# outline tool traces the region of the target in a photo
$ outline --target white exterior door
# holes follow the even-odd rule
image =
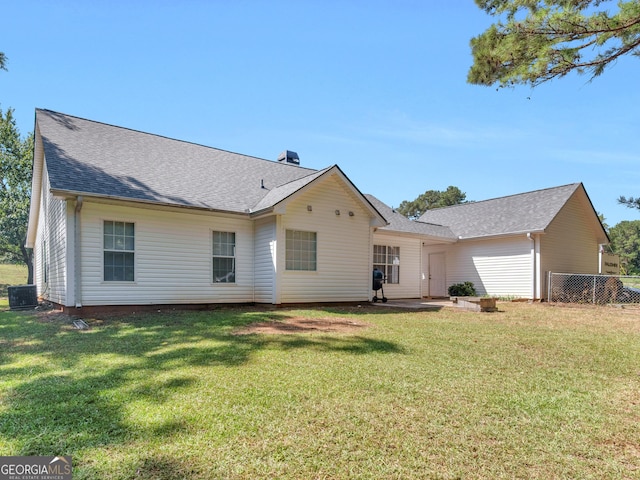
[[[445,253],[431,253],[427,256],[429,257],[428,280],[428,295],[432,297],[443,297],[447,296],[446,281],[446,274]]]

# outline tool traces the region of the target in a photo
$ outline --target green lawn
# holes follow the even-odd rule
[[[7,297],[7,287],[14,285],[22,285],[26,283],[28,275],[27,268],[25,265],[4,264],[0,263],[0,297]]]
[[[481,314],[448,309],[431,312],[402,312],[376,307],[299,310],[224,309],[206,312],[166,312],[115,317],[84,318],[91,327],[88,331],[75,330],[64,316],[7,311],[6,299],[0,302],[0,452],[4,455],[73,455],[74,479],[349,478],[631,479],[640,477],[640,309],[603,307],[558,307],[517,303],[499,303],[500,312]],[[235,330],[253,322],[271,320],[283,322],[292,317],[345,319],[371,326],[344,333],[299,333],[291,335],[234,335]]]

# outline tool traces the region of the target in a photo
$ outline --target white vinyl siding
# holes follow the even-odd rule
[[[254,267],[255,275],[255,301],[259,303],[275,303],[275,284],[277,243],[276,240],[276,224],[275,217],[258,220],[255,226],[255,263]]]
[[[34,252],[34,281],[37,286],[38,294],[44,299],[64,305],[67,299],[68,283],[68,225],[67,202],[53,197],[49,192],[49,180],[45,165],[43,171],[41,202],[38,224],[38,230]],[[45,283],[45,267],[47,270]]]
[[[533,261],[532,252],[533,242],[525,235],[511,239],[494,240],[485,245],[481,242],[466,249],[469,253],[473,266],[473,270],[477,272],[481,280],[476,286],[477,295],[506,296],[531,298],[533,290]]]
[[[592,229],[597,226],[591,214],[592,208],[587,198],[576,191],[548,227],[545,235],[540,235],[540,246],[541,260],[540,271],[541,297],[546,298],[547,293],[548,272],[592,274],[599,273],[599,252],[598,233]]]
[[[592,229],[594,222],[588,213],[591,208],[586,199],[574,193],[549,226],[545,235],[541,236],[541,250],[542,262],[541,269],[543,273],[550,271],[558,273],[574,273],[593,274],[598,273],[599,247],[596,236]]]
[[[282,216],[277,232],[279,244],[284,245],[287,230],[313,231],[317,233],[317,271],[293,271],[285,270],[285,256],[283,251],[278,253],[278,279],[281,283],[281,293],[278,301],[282,303],[364,301],[370,297],[371,287],[371,239],[370,215],[342,182],[330,176],[286,205],[286,214]],[[311,205],[311,211],[306,207]]]
[[[289,303],[365,301],[371,296],[371,265],[372,242],[371,212],[362,203],[360,198],[337,176],[328,176],[288,201],[286,205],[272,216],[256,220],[243,216],[174,210],[130,204],[116,205],[86,198],[76,214],[76,201],[48,198],[49,208],[43,208],[36,240],[39,245],[44,245],[45,225],[55,225],[55,232],[47,233],[47,248],[49,255],[49,284],[45,287],[52,301],[69,306],[237,303]],[[104,221],[135,224],[135,274],[132,282],[105,281],[104,256]],[[316,271],[285,271],[286,230],[316,232]],[[213,245],[212,232],[233,232],[235,236],[235,283],[215,282],[213,278]],[[74,265],[74,219],[77,214],[81,217],[77,236],[79,240],[78,265]],[[37,256],[44,258],[41,251]]]
[[[473,241],[465,241],[452,245],[426,246],[423,254],[445,252],[446,256],[446,270],[447,288],[452,285],[469,281],[473,283],[478,295],[504,296],[526,298],[532,298],[533,292],[533,241],[524,234],[519,236]]]
[[[42,195],[40,205],[38,216],[38,220],[35,243],[35,247],[33,251],[34,282],[37,287],[37,292],[40,297],[45,295],[46,284],[44,270],[45,255],[48,261],[49,253],[44,254],[45,243],[47,250],[49,247],[47,234],[48,228],[45,220],[46,218],[43,197]]]
[[[391,245],[399,248],[400,252],[400,261],[399,278],[397,284],[387,283],[383,285],[385,297],[390,298],[421,298],[421,253],[422,243],[420,239],[403,236],[394,236],[388,233],[375,233],[373,237],[373,245]]]
[[[85,201],[82,211],[82,304],[86,306],[97,305],[176,304],[199,303],[244,303],[253,301],[253,266],[251,260],[236,263],[236,283],[214,283],[212,277],[212,231],[236,232],[236,254],[238,258],[253,259],[253,228],[251,220],[209,215],[190,214],[132,207],[98,204]],[[135,283],[103,282],[102,233],[104,220],[108,220],[135,223]]]

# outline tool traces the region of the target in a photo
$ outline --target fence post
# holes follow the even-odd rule
[[[548,289],[547,296],[547,301],[550,302],[552,301],[551,294],[552,289],[551,288],[552,272],[550,271],[548,272],[547,291]]]
[[[593,288],[592,303],[595,304],[596,302],[596,277],[594,274],[593,279]]]

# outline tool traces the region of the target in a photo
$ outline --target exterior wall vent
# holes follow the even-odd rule
[[[279,154],[278,159],[277,157],[278,162],[280,162],[295,165],[299,165],[300,163],[299,157],[297,153],[292,151],[286,150]]]

